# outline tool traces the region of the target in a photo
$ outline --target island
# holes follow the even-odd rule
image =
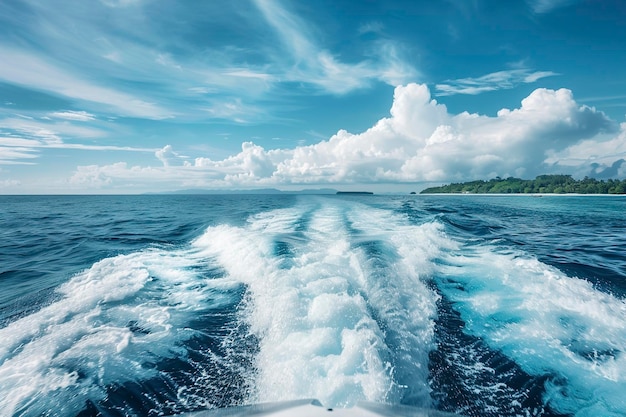
[[[599,180],[587,177],[581,180],[576,180],[570,175],[539,175],[533,180],[527,180],[511,177],[503,179],[499,177],[486,181],[482,180],[451,184],[427,188],[421,191],[420,194],[439,194],[443,193],[472,194],[626,194],[626,179],[621,180],[617,179]]]
[[[337,191],[336,194],[339,195],[371,195],[375,194],[373,192],[363,191]]]

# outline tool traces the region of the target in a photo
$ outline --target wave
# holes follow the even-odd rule
[[[320,207],[273,211],[251,218],[248,228],[221,226],[209,229],[194,245],[203,248],[209,257],[216,257],[230,275],[248,285],[250,296],[244,318],[261,343],[257,359],[256,391],[250,401],[274,401],[314,397],[329,406],[350,406],[361,400],[388,402],[410,401],[421,406],[429,406],[428,371],[428,353],[433,348],[434,322],[437,296],[422,281],[432,263],[427,260],[438,252],[430,242],[431,235],[439,233],[435,225],[399,227],[400,220],[382,228],[391,213],[365,207],[324,205]]]
[[[184,341],[199,337],[198,330],[188,327],[194,317],[204,315],[215,319],[227,307],[237,302],[240,284],[229,279],[189,251],[169,251],[155,249],[101,260],[57,289],[57,300],[34,313],[16,320],[0,330],[0,393],[0,415],[8,415],[75,415],[77,411],[106,400],[117,401],[115,391],[141,381],[168,378],[159,365],[168,360],[189,356],[190,350],[184,348]],[[151,396],[150,392],[139,392],[132,398],[119,400],[141,408],[141,396]],[[153,396],[152,403],[159,401],[158,393]]]
[[[571,277],[527,255],[499,245],[450,239],[438,218],[426,219],[347,201],[320,198],[303,200],[296,206],[261,212],[250,216],[245,225],[213,225],[187,245],[155,247],[99,261],[58,288],[56,297],[37,311],[15,320],[0,331],[0,415],[34,416],[49,413],[71,416],[84,409],[86,414],[117,415],[131,414],[158,415],[209,407],[316,397],[328,407],[346,407],[362,400],[439,408],[474,415],[625,415],[626,407],[620,394],[625,391],[626,306],[623,300],[597,290],[585,280]]]
[[[489,245],[464,247],[462,252],[449,253],[444,258],[437,274],[437,285],[461,317],[465,332],[478,338],[513,361],[529,375],[546,377],[542,395],[544,403],[557,412],[568,415],[585,416],[616,416],[626,414],[626,404],[621,393],[626,392],[626,361],[623,350],[626,345],[626,303],[615,296],[599,291],[588,281],[567,275],[523,253]],[[492,372],[491,367],[478,372]]]

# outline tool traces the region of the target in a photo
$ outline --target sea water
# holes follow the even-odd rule
[[[473,416],[626,416],[626,197],[521,196],[233,195],[146,195],[138,196],[0,196],[0,416],[157,416],[214,407],[315,397],[328,407],[349,407],[363,400],[431,408]]]

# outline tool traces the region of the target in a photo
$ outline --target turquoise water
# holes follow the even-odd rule
[[[407,404],[476,416],[557,415],[626,415],[626,302],[626,197],[426,196],[146,195],[142,196],[0,196],[0,416],[118,416],[163,415],[203,408],[302,398],[317,398],[329,407],[349,406],[361,400]]]

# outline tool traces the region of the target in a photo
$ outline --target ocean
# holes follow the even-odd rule
[[[626,198],[622,196],[494,196],[427,195],[144,195],[136,196],[0,196],[0,416],[160,416],[206,408],[315,397],[328,407],[349,407],[363,400],[417,406],[473,416],[626,416]]]

